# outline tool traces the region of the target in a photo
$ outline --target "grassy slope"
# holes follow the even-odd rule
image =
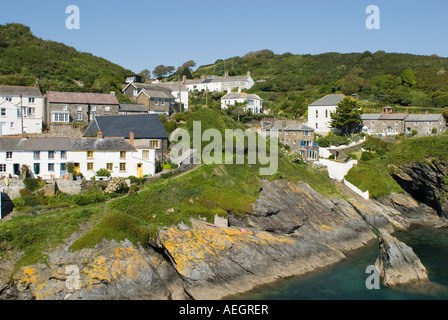
[[[447,162],[448,160],[448,135],[445,134],[440,136],[416,137],[387,143],[377,138],[370,138],[364,146],[365,148],[369,148],[381,154],[374,159],[367,161],[360,161],[359,165],[352,168],[346,176],[347,180],[364,191],[369,190],[371,196],[377,198],[385,196],[393,192],[402,192],[401,188],[389,174],[389,166],[417,162],[424,162],[434,158]]]

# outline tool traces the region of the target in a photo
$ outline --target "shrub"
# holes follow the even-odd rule
[[[128,189],[127,183],[126,182],[124,178],[119,177],[115,177],[110,180],[105,190],[106,193],[123,193],[127,191]]]
[[[44,184],[45,186],[45,181],[44,181],[40,179],[27,178],[23,180],[23,181],[27,189],[33,192],[39,189],[43,188]]]
[[[26,209],[26,205],[24,199],[19,197],[12,200],[14,207],[15,210],[19,212],[22,211],[24,211]]]
[[[96,176],[100,176],[109,177],[111,176],[111,174],[107,169],[103,168],[102,168],[97,171],[96,172]]]
[[[107,197],[104,193],[95,191],[92,190],[82,194],[78,194],[74,195],[71,199],[71,202],[76,205],[87,205],[106,201]]]
[[[370,152],[363,152],[361,156],[361,161],[368,161],[376,158],[376,155],[374,153]]]
[[[19,191],[19,192],[21,196],[21,197],[28,196],[33,194],[29,189],[25,188],[20,190]]]
[[[28,195],[21,198],[24,200],[26,206],[31,207],[29,208],[39,206],[40,204],[38,200],[35,196],[31,195]]]

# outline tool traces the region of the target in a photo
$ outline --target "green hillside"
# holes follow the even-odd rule
[[[43,40],[33,35],[28,27],[21,24],[13,24],[0,25],[0,84],[13,85],[33,85],[37,78],[43,92],[51,90],[58,91],[70,91],[101,92],[108,93],[115,90],[119,99],[124,99],[121,93],[121,85],[125,80],[125,75],[131,72],[102,58],[94,56],[89,53],[82,53],[73,48],[57,42]]]
[[[278,112],[283,110],[294,116],[303,114],[306,110],[307,103],[331,93],[357,94],[359,99],[364,102],[366,107],[378,107],[384,104],[408,107],[415,106],[425,108],[436,108],[448,106],[448,58],[442,58],[435,55],[425,56],[407,54],[387,53],[383,51],[345,54],[335,53],[328,53],[316,55],[296,55],[289,53],[278,55],[269,50],[263,50],[256,52],[251,52],[242,57],[234,57],[224,60],[218,60],[213,64],[199,67],[194,74],[197,77],[203,74],[223,75],[226,70],[232,75],[239,75],[246,74],[249,69],[256,83],[249,91],[260,95],[265,101],[265,106]]]

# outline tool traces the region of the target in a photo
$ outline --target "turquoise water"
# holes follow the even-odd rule
[[[367,289],[365,283],[371,273],[366,273],[367,266],[375,264],[378,253],[378,241],[372,241],[368,245],[349,254],[347,259],[336,264],[302,276],[283,279],[269,285],[263,286],[243,295],[236,296],[235,299],[280,300],[403,300],[420,299],[443,300],[448,299],[448,229],[435,229],[428,227],[416,227],[409,231],[393,233],[393,235],[411,247],[428,270],[430,282],[425,284],[404,286],[397,287],[392,289],[381,285],[379,289]]]

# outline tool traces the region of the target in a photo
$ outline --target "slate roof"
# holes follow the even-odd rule
[[[381,116],[380,120],[403,120],[409,115],[405,113],[394,113],[392,114],[381,114]]]
[[[143,104],[121,103],[119,106],[119,111],[126,112],[147,112],[148,110],[148,108]]]
[[[261,99],[258,95],[254,94],[250,94],[241,92],[232,92],[228,93],[221,98],[222,100],[229,99],[250,99],[261,100]]]
[[[101,116],[95,117],[95,120],[90,123],[83,135],[85,137],[95,137],[100,129],[104,137],[122,137],[128,140],[131,130],[134,134],[134,139],[168,139],[167,133],[158,115],[156,114],[137,114],[135,115]]]
[[[85,151],[89,150],[96,151],[132,151],[136,149],[132,145],[128,143],[122,138],[106,138],[102,139],[90,138],[33,138],[11,137],[0,137],[0,150],[7,151]]]
[[[147,89],[145,88],[140,91],[139,95],[143,93],[152,98],[171,99],[175,99],[175,98],[168,90],[164,89]]]
[[[89,104],[93,104],[118,105],[119,103],[115,95],[111,94],[97,93],[71,92],[65,92],[47,91],[47,98],[48,102],[53,103],[72,103]]]
[[[329,94],[314,102],[309,105],[312,106],[336,106],[345,96],[346,95],[340,94]]]
[[[427,114],[429,115],[423,114],[409,114],[409,116],[404,120],[410,122],[429,121],[438,121],[442,120],[443,116],[442,114]]]
[[[361,116],[361,120],[379,120],[381,118],[382,114],[380,113],[376,114],[362,114]]]
[[[0,96],[19,96],[21,95],[25,97],[41,97],[42,95],[41,91],[37,88],[28,86],[12,86],[0,85]]]

